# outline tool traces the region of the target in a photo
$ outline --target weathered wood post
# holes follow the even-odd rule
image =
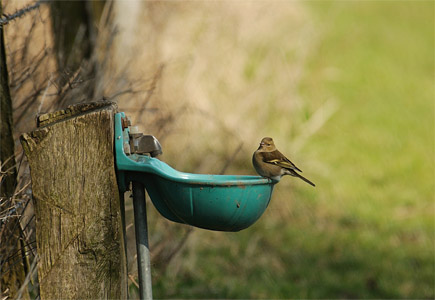
[[[64,110],[39,116],[37,121],[38,129],[22,136],[21,141],[30,165],[36,222],[36,232],[37,252],[39,256],[38,271],[41,299],[127,299],[127,277],[122,218],[120,200],[116,179],[113,149],[114,137],[114,114],[118,108],[115,103],[105,101],[71,106]]]

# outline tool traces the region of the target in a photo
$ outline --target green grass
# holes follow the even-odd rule
[[[304,2],[313,19],[319,40],[308,59],[299,89],[309,114],[329,99],[335,99],[339,108],[333,116],[303,147],[305,159],[312,158],[316,162],[306,167],[317,186],[314,190],[306,185],[285,179],[276,188],[270,207],[257,224],[239,233],[220,233],[197,230],[180,257],[181,267],[170,266],[165,276],[155,282],[154,294],[160,298],[434,298],[434,237],[434,1],[358,1],[316,2]],[[256,78],[265,50],[253,51],[253,59],[240,75],[247,80]]]

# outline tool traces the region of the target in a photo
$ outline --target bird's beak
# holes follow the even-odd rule
[[[260,144],[260,146],[264,146],[265,145],[262,141]]]

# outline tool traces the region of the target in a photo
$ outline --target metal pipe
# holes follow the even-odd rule
[[[139,281],[140,299],[148,300],[152,300],[151,268],[150,265],[150,254],[148,240],[147,217],[146,211],[145,192],[144,185],[133,180],[132,185],[135,228],[136,237],[137,257]]]

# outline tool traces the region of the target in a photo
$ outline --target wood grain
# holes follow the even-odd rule
[[[108,299],[127,299],[127,283],[126,264],[119,196],[116,179],[114,155],[114,114],[117,109],[116,104],[109,102],[70,106],[65,110],[40,116],[37,121],[42,127],[21,137],[22,144],[30,165],[36,222],[37,251],[40,257],[38,272],[41,299]]]

